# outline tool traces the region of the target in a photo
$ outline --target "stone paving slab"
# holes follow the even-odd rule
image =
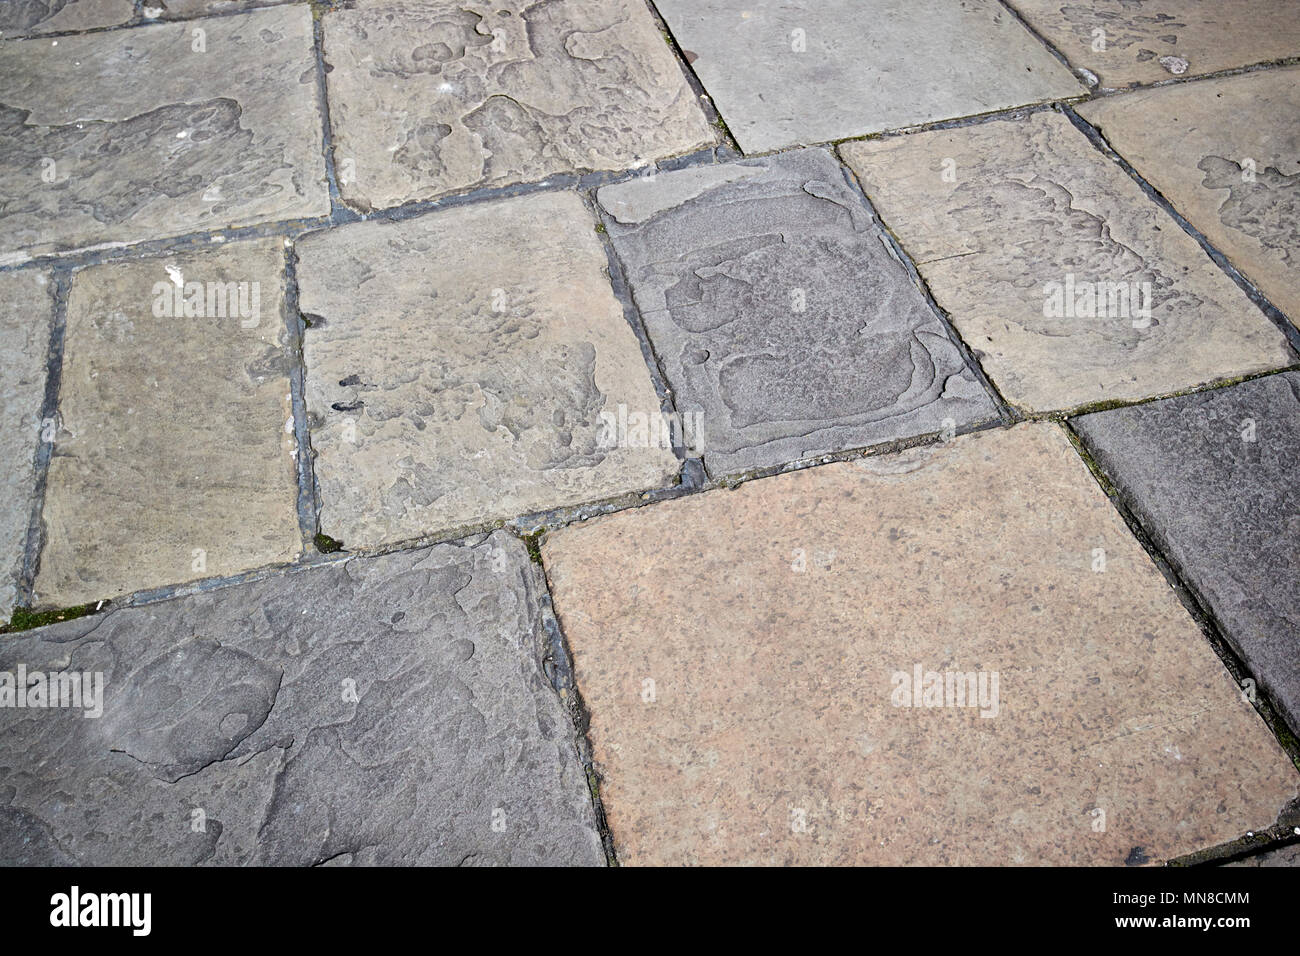
[[[0,38],[47,34],[68,31],[79,31],[118,25],[129,21],[134,13],[134,0],[8,0],[0,6]]]
[[[745,153],[769,151],[793,145],[807,145],[1082,94],[1087,91],[1045,47],[995,0],[823,0],[811,6],[780,0],[656,0],[657,7]]]
[[[935,297],[1007,400],[1029,411],[1061,410],[1097,401],[1139,399],[1291,364],[1297,360],[1281,333],[1204,251],[1115,163],[1102,154],[1062,114],[1042,110],[1027,117],[846,145],[841,150],[889,227],[912,256]],[[1150,305],[1149,316],[1134,303]]]
[[[843,169],[826,150],[812,149],[743,163],[690,169],[605,187],[598,194],[615,248],[627,269],[633,294],[685,422],[698,422],[705,467],[714,477],[995,418],[996,409],[901,264],[892,257],[861,193],[846,181]]]
[[[168,19],[179,18],[194,18],[212,14],[218,14],[250,10],[256,8],[292,2],[307,2],[307,0],[146,0],[145,9],[164,7],[160,16]]]
[[[1295,479],[1300,457],[1300,373],[1288,372],[1217,390],[1081,417],[1073,422],[1089,448],[1155,540],[1207,602],[1261,685],[1269,690],[1293,728],[1300,729],[1300,490]]]
[[[126,609],[8,637],[0,645],[0,671],[102,674],[102,717],[86,719],[85,709],[0,709],[0,863],[102,865],[519,864],[603,864],[604,858],[569,718],[541,670],[546,640],[538,609],[542,582],[519,540],[500,532],[474,547],[442,547],[303,570],[150,606]]]
[[[1300,71],[1299,67],[1256,72],[1104,98],[1079,107],[1080,115],[1100,128],[1112,146],[1277,305],[1300,326]]]
[[[1271,825],[1297,793],[1300,777],[1056,425],[1030,424],[853,463],[831,464],[590,520],[550,533],[541,549],[585,701],[605,811],[622,862],[634,864],[1134,864],[1171,858]],[[936,706],[930,673],[969,673],[985,690],[982,706]]]
[[[1007,0],[1018,12],[1075,66],[1091,70],[1103,86],[1115,88],[1170,80],[1179,76],[1192,76],[1300,55],[1300,23],[1293,0]]]
[[[680,67],[642,0],[470,0],[411,0],[407,2],[371,2],[325,16],[325,53],[336,166],[344,199],[359,207],[386,207],[475,187],[537,181],[557,172],[630,168],[711,145],[717,140]]]
[[[30,254],[109,243],[128,243],[272,220],[325,215],[329,212],[309,8],[297,4],[193,23],[163,24],[49,40],[36,39],[0,43],[0,195],[7,197],[0,215],[0,259],[19,260]],[[196,52],[194,29],[202,30],[203,52]],[[164,77],[166,82],[141,82],[144,76]]]
[[[305,334],[306,392],[324,532],[360,548],[408,540],[511,517],[671,485],[681,466],[670,449],[611,436],[605,416],[658,414],[660,407],[638,342],[612,290],[594,216],[574,192],[554,192],[457,208],[398,223],[363,223],[307,237],[299,245],[300,306],[313,322]]]
[[[1300,843],[1294,844],[1272,851],[1228,864],[1233,867],[1300,867]]]
[[[302,550],[296,510],[297,485],[284,309],[284,254],[279,240],[260,240],[182,256],[105,264],[76,272],[70,294],[59,401],[60,424],[50,465],[43,515],[45,541],[34,591],[40,605],[64,607],[182,582],[230,574],[295,558]]]
[[[52,285],[46,275],[31,270],[0,274],[0,377],[0,623],[8,620],[16,599],[36,481],[33,466],[39,438],[53,310]]]

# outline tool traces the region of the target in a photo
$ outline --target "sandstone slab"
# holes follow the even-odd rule
[[[1128,864],[1167,859],[1271,825],[1297,793],[1300,777],[1056,425],[1029,424],[852,463],[831,464],[623,512],[550,533],[541,549],[585,704],[606,814],[620,860],[633,864]]]
[[[917,263],[931,290],[1006,399],[1030,411],[1065,409],[1097,401],[1138,399],[1293,363],[1296,359],[1279,331],[1203,251],[1120,167],[1104,156],[1061,114],[1044,111],[1022,118],[844,146],[841,150],[885,220]]]
[[[49,40],[26,40],[0,44],[0,196],[0,254],[7,258],[107,243],[126,243],[273,220],[328,214],[330,206],[325,176],[310,9],[296,4],[194,23],[163,24]],[[141,82],[141,76],[166,77],[166,82]]]
[[[1300,489],[1296,481],[1296,464],[1300,459],[1300,373],[1288,372],[1217,390],[1081,417],[1073,423],[1098,461],[1128,501],[1152,537],[1208,603],[1261,686],[1269,690],[1294,728],[1300,728]]]
[[[284,259],[279,240],[264,240],[181,256],[97,265],[75,274],[70,294],[59,403],[59,422],[43,506],[44,542],[35,588],[38,604],[61,607],[292,560],[302,551],[296,511],[297,489],[284,309]]]
[[[0,709],[0,862],[6,864],[155,865],[470,864],[602,864],[604,860],[570,719],[541,669],[547,640],[537,607],[543,583],[518,539],[500,533],[473,547],[443,547],[294,571],[250,583],[9,636],[0,645],[0,670],[103,675],[102,716],[86,719],[85,708]]]
[[[672,484],[680,464],[669,447],[611,440],[604,415],[660,412],[640,346],[612,291],[594,217],[575,193],[563,192],[465,206],[398,223],[366,222],[310,236],[299,244],[300,307],[311,317],[304,344],[315,469],[322,497],[321,529],[351,546],[373,546]]]
[[[996,418],[994,406],[903,266],[893,258],[861,195],[829,152],[812,149],[738,164],[698,167],[606,187],[598,194],[616,250],[626,267],[633,294],[685,422],[698,422],[705,468],[715,476]]]
[[[10,0],[0,6],[0,37],[5,38],[84,30],[113,26],[128,22],[134,14],[134,0]]]
[[[1082,105],[1078,112],[1102,131],[1113,147],[1299,326],[1300,322],[1300,68],[1268,70],[1110,97]]]
[[[344,199],[361,207],[384,207],[474,187],[542,180],[556,172],[629,168],[710,145],[717,139],[672,53],[642,0],[493,0],[412,0],[363,4],[356,9],[331,12],[325,17],[325,49],[336,166]]]

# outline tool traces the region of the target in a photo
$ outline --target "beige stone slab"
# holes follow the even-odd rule
[[[283,250],[278,240],[264,240],[179,256],[99,265],[76,273],[70,294],[59,403],[60,425],[51,462],[43,513],[44,543],[35,589],[40,606],[67,606],[292,560],[302,550],[296,511],[297,491],[288,371],[291,359],[285,344]],[[186,297],[178,311],[174,298],[177,288]]]
[[[1104,98],[1080,107],[1081,115],[1099,128],[1114,148],[1296,323],[1300,325],[1300,67],[1268,70]]]
[[[1117,88],[1215,72],[1300,55],[1300,21],[1294,0],[1007,0],[1016,10],[1077,68],[1085,68],[1096,74],[1103,86]]]
[[[1006,398],[1027,411],[1060,410],[1100,401],[1140,399],[1295,362],[1282,334],[1189,235],[1122,170],[1058,112],[1042,111],[1023,118],[846,145],[840,149],[885,220],[914,259],[935,296]],[[1133,301],[1150,303],[1149,317],[1132,307]]]
[[[1270,825],[1296,795],[1300,777],[1056,425],[1030,423],[887,456],[823,466],[623,512],[551,532],[541,550],[586,707],[603,802],[621,862],[634,864],[1120,864],[1165,860]],[[929,671],[985,674],[985,706],[906,706],[901,692],[918,666]]]
[[[299,244],[300,305],[313,324],[305,333],[306,392],[324,532],[352,547],[373,546],[673,484],[680,463],[669,449],[640,441],[632,430],[612,435],[603,416],[658,414],[660,407],[638,342],[611,290],[593,215],[574,192],[553,192],[496,202],[474,204],[397,223],[375,222],[347,226],[309,237]]]
[[[119,25],[128,22],[134,15],[134,0],[5,0],[0,6],[0,38],[16,37],[85,30]]]
[[[717,139],[671,50],[642,0],[468,0],[409,0],[405,2],[372,2],[325,16],[325,53],[336,166],[344,199],[360,207],[384,207],[474,187],[541,180],[556,172],[629,168],[713,144]]]

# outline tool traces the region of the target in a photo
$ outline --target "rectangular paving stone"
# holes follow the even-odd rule
[[[1076,67],[1088,68],[1105,87],[1115,88],[1170,80],[1179,76],[1192,76],[1300,55],[1300,20],[1292,0],[1035,0],[1007,0],[1014,8]]]
[[[822,466],[627,511],[549,533],[541,552],[585,704],[605,811],[620,861],[632,864],[1134,864],[1161,861],[1271,825],[1297,793],[1300,777],[1056,425],[1028,424],[871,459]],[[957,674],[975,702],[956,697]]]
[[[822,0],[815,4],[790,3],[785,0],[656,0],[657,7],[744,152],[763,152],[798,144],[807,145],[1082,94],[1087,91],[1045,47],[995,0]]]
[[[6,38],[93,29],[124,24],[134,16],[134,0],[9,0],[0,5],[0,38]]]
[[[812,149],[743,163],[692,168],[603,188],[598,194],[616,250],[626,266],[633,293],[684,420],[701,422],[704,467],[715,476],[996,418],[996,409],[904,268],[891,255],[865,201],[827,151]]]
[[[1104,400],[1139,399],[1290,364],[1297,360],[1280,332],[1180,226],[1061,114],[1044,110],[1023,118],[846,145],[840,149],[886,222],[912,256],[935,297],[1007,400],[1029,411],[1061,410]]]
[[[196,23],[163,24],[49,40],[37,39],[0,43],[0,195],[7,197],[0,215],[0,258],[12,261],[33,254],[112,243],[128,243],[274,220],[329,214],[310,9],[296,4]],[[148,76],[165,78],[166,82],[141,82]]]
[[[1112,146],[1279,307],[1300,326],[1300,67],[1262,71],[1104,98],[1081,106],[1078,112],[1101,130]]]
[[[553,192],[496,202],[473,204],[397,223],[367,222],[309,236],[299,244],[300,307],[312,323],[305,335],[306,392],[324,532],[356,548],[410,540],[525,514],[672,485],[681,465],[669,448],[610,435],[609,416],[658,414],[660,407],[638,342],[612,291],[594,217],[574,192]]]
[[[1217,390],[1081,417],[1072,423],[1158,545],[1208,603],[1260,685],[1269,691],[1293,727],[1300,730],[1300,490],[1296,482],[1296,465],[1300,458],[1300,373],[1288,372]]]
[[[0,361],[0,622],[7,621],[15,604],[35,488],[34,462],[39,440],[53,308],[52,285],[44,274],[31,271],[0,273]]]
[[[59,400],[60,423],[51,460],[43,509],[44,543],[35,589],[39,605],[63,607],[292,560],[302,551],[296,511],[297,487],[284,307],[284,258],[279,240],[259,240],[181,256],[110,263],[76,272],[70,293]]]
[[[538,608],[545,585],[519,539],[501,532],[473,546],[448,546],[315,567],[153,605],[124,609],[8,637],[0,645],[0,670],[62,679],[82,673],[89,688],[102,675],[101,717],[86,718],[88,708],[0,709],[0,863],[7,865],[602,865],[604,857],[570,719],[542,670],[548,641]]]
[[[385,207],[478,187],[540,180],[559,172],[629,168],[712,145],[718,139],[643,0],[455,0],[411,0],[407,2],[367,2],[352,10],[332,11],[323,19],[335,161],[344,200],[360,208]]]

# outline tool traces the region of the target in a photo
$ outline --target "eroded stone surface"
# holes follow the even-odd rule
[[[296,4],[236,16],[213,18],[201,24],[203,53],[195,50],[194,24],[163,24],[49,40],[34,39],[0,44],[0,193],[6,200],[0,213],[0,255],[12,259],[39,252],[111,242],[133,242],[267,220],[323,215],[329,213],[309,8]],[[166,82],[141,82],[141,76],[165,77]]]
[[[88,720],[81,709],[0,710],[0,862],[92,865],[287,864],[600,864],[603,856],[569,718],[541,670],[546,640],[538,609],[541,577],[518,540],[501,532],[474,547],[447,546],[299,571],[249,584],[49,627],[0,641],[0,670],[103,673],[103,716]]]
[[[538,180],[561,171],[628,168],[713,144],[716,139],[674,56],[641,0],[469,0],[412,0],[366,3],[356,9],[329,13],[325,20],[325,49],[336,165],[344,198],[362,207],[383,207],[472,187]]]
[[[1142,398],[1295,362],[1280,332],[1202,250],[1122,169],[1095,149],[1064,115],[1045,111],[1023,118],[843,146],[842,151],[884,219],[917,263],[932,292],[1008,401],[1034,411],[1062,409],[1102,400]],[[1148,317],[1133,302],[1151,305]]]
[[[794,4],[777,0],[660,0],[656,4],[743,150],[761,152],[792,145],[817,143],[1086,93],[1062,64],[997,2],[986,0],[822,0],[815,4]]]
[[[814,149],[745,163],[695,168],[603,188],[598,197],[609,217],[609,233],[626,267],[635,298],[685,421],[700,421],[705,467],[716,476],[997,417],[993,405],[902,265],[892,257],[859,192],[847,183],[842,169],[827,151]]]
[[[71,31],[85,30],[122,24],[130,20],[135,12],[132,0],[6,0],[0,7],[0,37],[14,37]]]
[[[1300,68],[1263,71],[1105,98],[1079,107],[1081,115],[1099,127],[1113,147],[1296,323],[1300,326]]]
[[[1300,373],[1289,372],[1203,393],[1080,417],[1073,424],[1163,551],[1177,565],[1205,599],[1261,685],[1271,692],[1294,728],[1300,728],[1300,493],[1295,470],[1300,458]]]
[[[979,433],[900,454],[818,467],[599,518],[550,533],[541,549],[585,703],[608,822],[621,860],[633,864],[789,863],[808,864],[1124,864],[1167,859],[1271,824],[1296,795],[1300,777],[1056,426],[1036,424]],[[991,672],[999,674],[996,706],[905,707],[897,693],[919,664],[924,671],[985,672],[986,703],[993,704]]]
[[[321,529],[351,546],[371,546],[671,484],[680,464],[667,447],[635,447],[608,437],[601,413],[658,413],[660,406],[638,343],[611,289],[594,218],[576,194],[564,192],[465,206],[398,223],[363,223],[311,236],[299,244],[300,306],[312,317],[304,345],[315,467],[322,498]]]
[[[181,256],[106,264],[75,273],[70,294],[59,403],[60,424],[50,465],[43,515],[45,541],[35,588],[38,604],[60,607],[291,560],[300,552],[289,376],[290,356],[285,344],[283,252],[278,240],[264,240]],[[175,302],[176,290],[189,297],[191,315]]]

